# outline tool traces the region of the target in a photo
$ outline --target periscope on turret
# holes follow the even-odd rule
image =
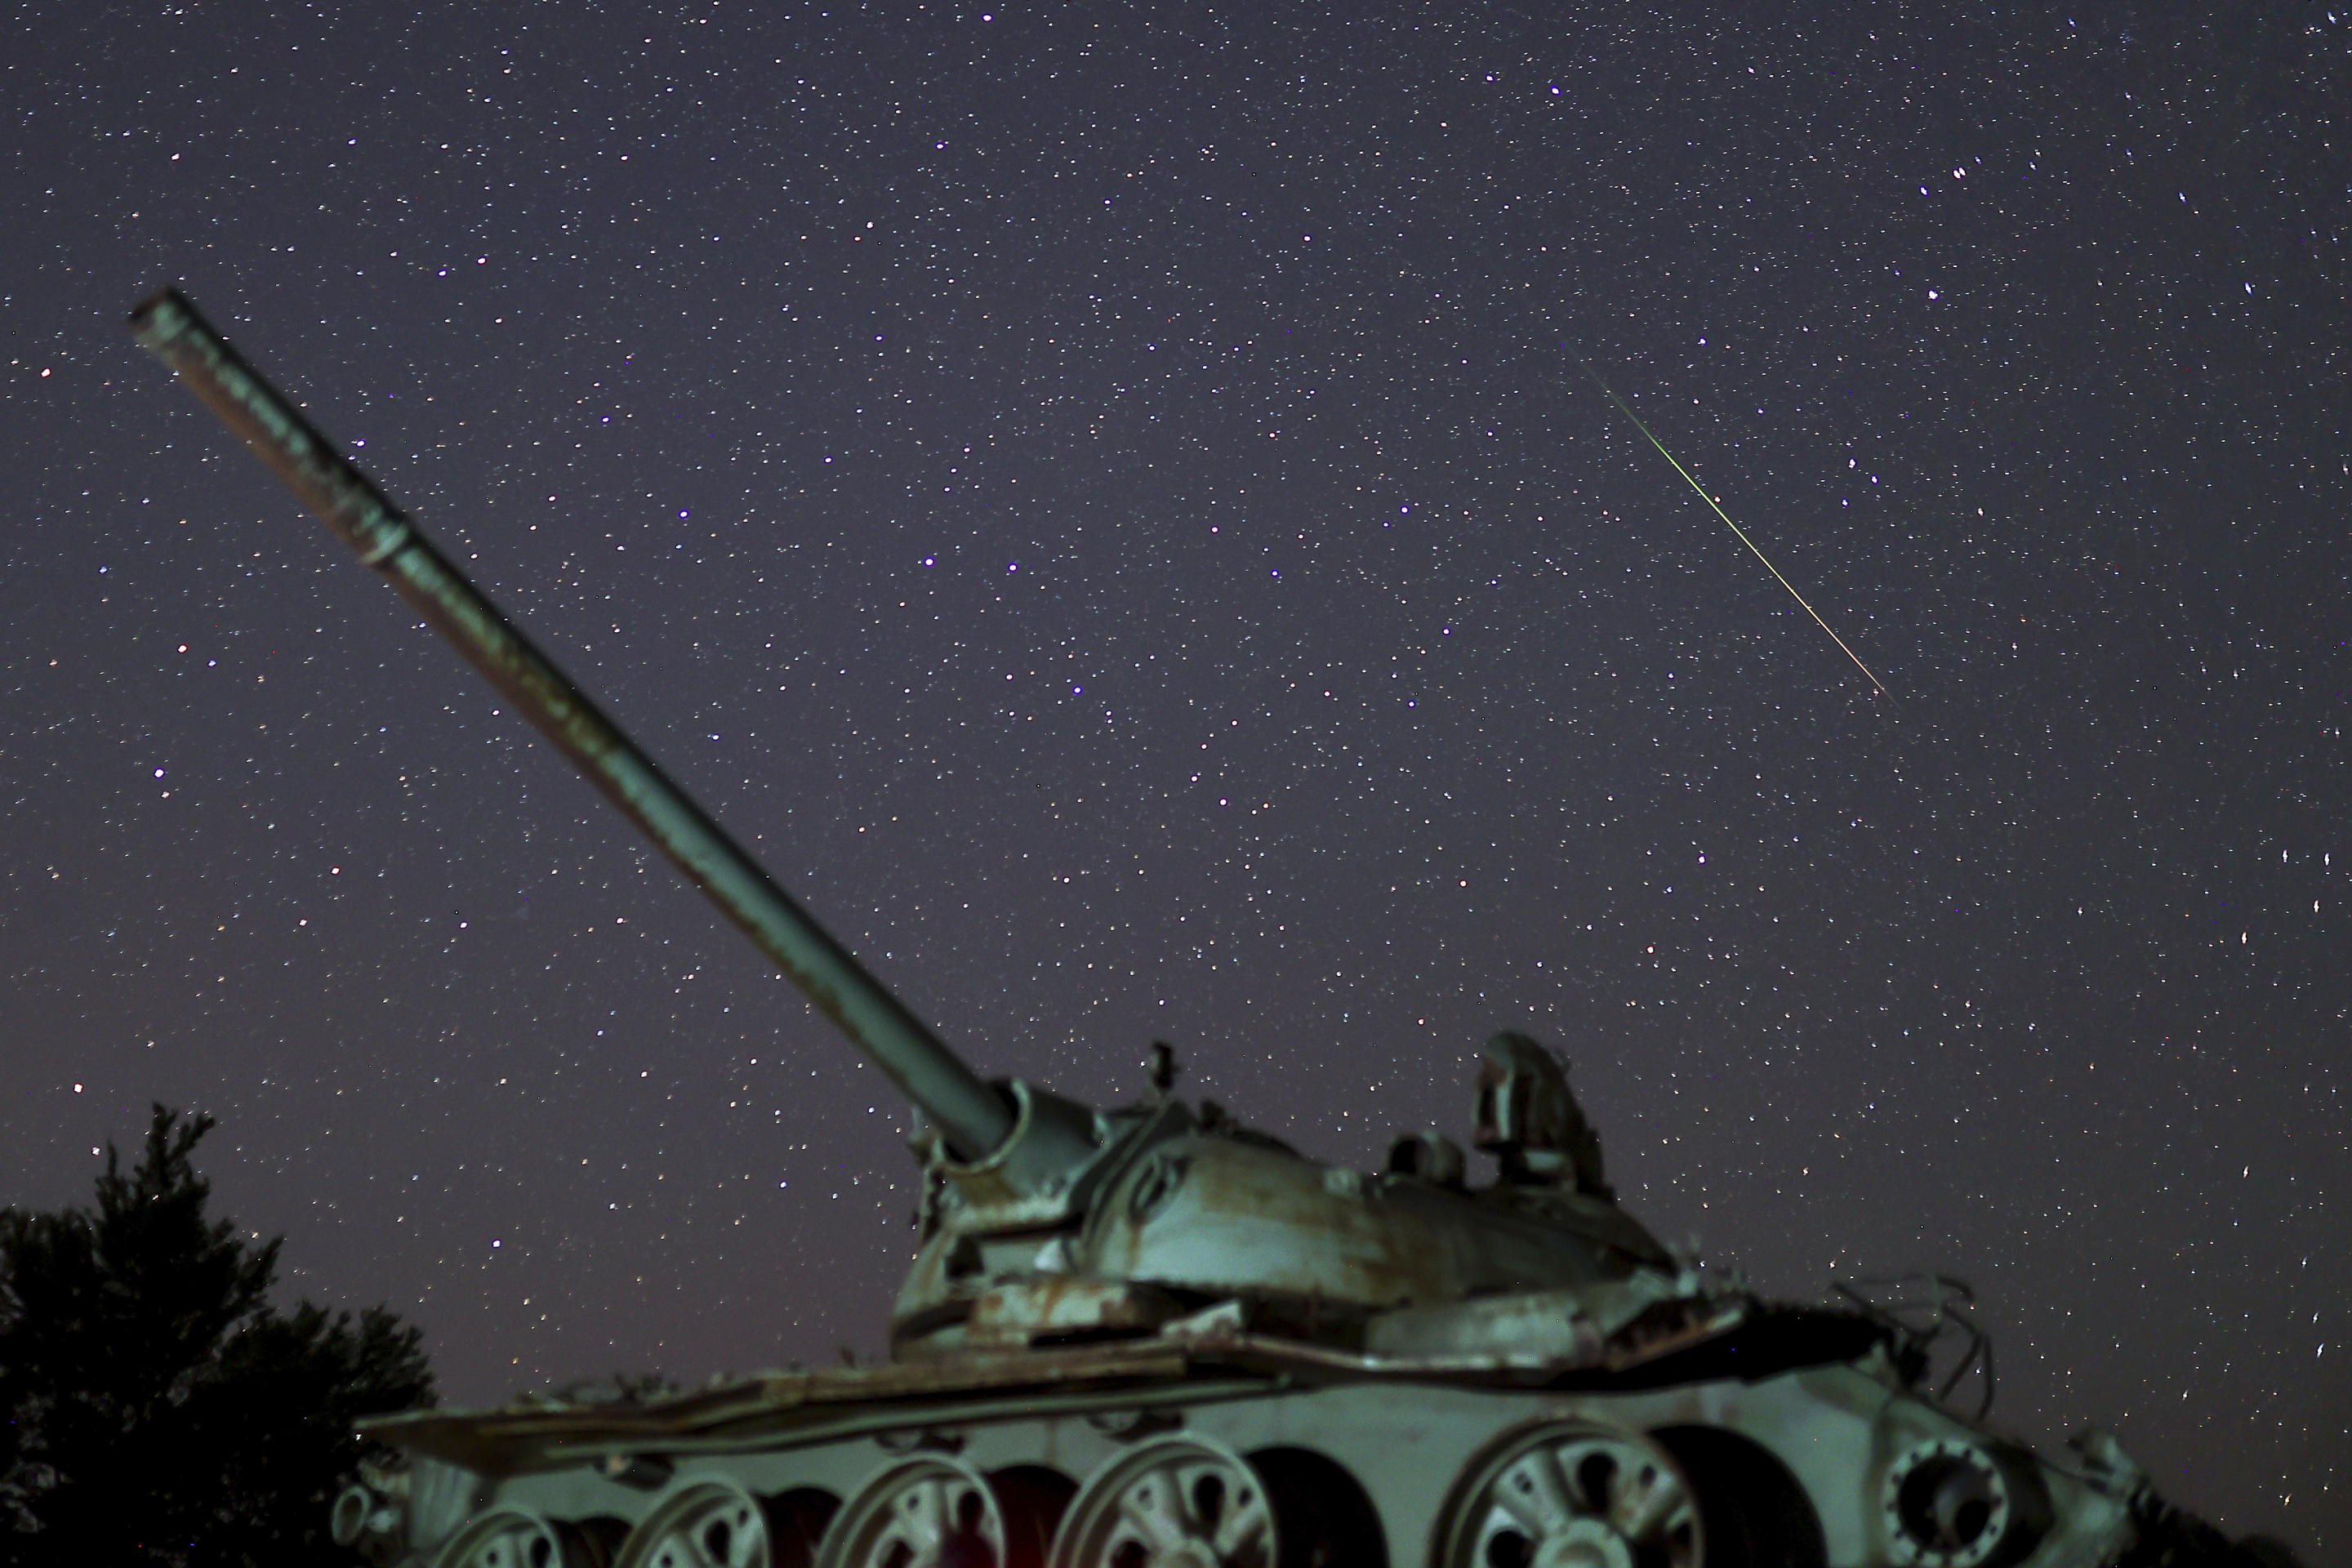
[[[1496,1161],[1494,1180],[1473,1184],[1463,1148],[1435,1129],[1400,1135],[1379,1173],[1332,1168],[1172,1092],[1173,1056],[1156,1045],[1146,1091],[1130,1104],[1095,1110],[1017,1079],[986,1079],[892,995],[174,290],[138,310],[132,329],[279,477],[663,850],[909,1099],[923,1179],[917,1257],[891,1312],[887,1363],[724,1379],[690,1393],[642,1384],[580,1389],[488,1411],[407,1413],[366,1424],[404,1461],[372,1469],[333,1505],[334,1538],[390,1568],[1372,1568],[1425,1563],[1435,1568],[2073,1568],[2129,1563],[2252,1563],[2210,1528],[2165,1507],[2111,1436],[2085,1433],[2062,1459],[2043,1458],[1952,1402],[1980,1334],[1941,1371],[1952,1297],[1923,1319],[1857,1294],[1841,1309],[1769,1304],[1673,1255],[1614,1200],[1599,1141],[1552,1050],[1517,1032],[1488,1040],[1474,1089],[1473,1146]]]

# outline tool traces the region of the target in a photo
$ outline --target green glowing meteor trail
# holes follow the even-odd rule
[[[1763,552],[1749,536],[1664,447],[1637,414],[1605,384],[1572,343],[1563,343],[1595,385],[1631,420],[1641,433],[1754,555],[1866,678],[1879,696],[1886,695],[1884,684]]]

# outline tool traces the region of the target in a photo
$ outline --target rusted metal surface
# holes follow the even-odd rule
[[[677,786],[432,544],[388,499],[173,289],[146,300],[132,317],[133,331],[336,534],[348,543],[661,848],[934,1121],[959,1152],[976,1159],[1000,1147],[1013,1121],[1004,1101],[910,1013]]]
[[[1183,1315],[1183,1307],[1171,1292],[1145,1283],[1062,1275],[1011,1282],[981,1294],[968,1321],[963,1343],[969,1349],[1023,1346],[1080,1335],[1096,1337],[1152,1331]]]
[[[953,1356],[859,1367],[764,1373],[705,1389],[639,1400],[534,1402],[492,1411],[413,1413],[369,1419],[363,1429],[383,1441],[499,1476],[577,1461],[583,1454],[798,1441],[841,1436],[846,1412],[856,1430],[873,1430],[1037,1414],[1049,1405],[1131,1405],[1140,1393],[1181,1403],[1245,1396],[1285,1386],[1366,1379],[1529,1387],[1570,1373],[1626,1371],[1725,1331],[1742,1319],[1738,1302],[1720,1302],[1709,1314],[1630,1313],[1612,1335],[1586,1331],[1563,1342],[1559,1354],[1532,1356],[1517,1344],[1479,1355],[1444,1348],[1423,1353],[1358,1353],[1309,1343],[1281,1333],[1254,1331],[1244,1313],[1219,1309],[1170,1323],[1156,1336],[1055,1349],[969,1350]],[[1076,1290],[1041,1305],[1048,1312],[1085,1298]],[[1537,1310],[1524,1300],[1509,1309],[1525,1315]]]
[[[528,1403],[492,1411],[407,1413],[365,1420],[362,1428],[379,1440],[499,1475],[574,1460],[583,1453],[684,1446],[703,1438],[788,1440],[800,1430],[827,1427],[846,1409],[874,1416],[866,1426],[889,1426],[938,1419],[970,1419],[975,1406],[1017,1395],[1013,1408],[1034,1409],[1041,1400],[1056,1394],[1099,1398],[1125,1385],[1181,1384],[1193,1372],[1192,1359],[1181,1345],[1133,1342],[1055,1351],[975,1353],[933,1362],[890,1363],[863,1367],[764,1373],[704,1389],[636,1402]]]

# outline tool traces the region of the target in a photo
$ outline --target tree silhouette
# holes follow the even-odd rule
[[[190,1158],[215,1120],[201,1114],[186,1119],[155,1106],[140,1164],[126,1175],[110,1146],[93,1211],[0,1212],[0,1560],[26,1565],[102,1563],[255,1568],[358,1561],[327,1540],[331,1500],[371,1447],[352,1430],[356,1416],[428,1403],[433,1384],[418,1332],[382,1308],[332,1314],[305,1302],[284,1313],[268,1303],[281,1242],[248,1243],[230,1220],[206,1218],[210,1187]]]

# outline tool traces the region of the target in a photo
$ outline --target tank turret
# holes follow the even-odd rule
[[[2088,1433],[2066,1464],[2050,1464],[1950,1405],[1960,1372],[1930,1376],[1956,1299],[1939,1288],[1927,1320],[1857,1299],[1850,1310],[1773,1306],[1685,1268],[1614,1202],[1595,1136],[1551,1050],[1514,1032],[1486,1042],[1475,1086],[1472,1142],[1498,1162],[1496,1181],[1473,1187],[1458,1144],[1433,1129],[1400,1136],[1380,1173],[1336,1169],[1171,1093],[1173,1055],[1156,1045],[1146,1097],[1104,1110],[973,1071],[702,811],[175,291],[139,309],[133,329],[268,465],[711,898],[910,1100],[924,1183],[919,1253],[892,1312],[889,1363],[719,1380],[697,1392],[634,1384],[521,1401],[500,1411],[407,1414],[370,1424],[408,1463],[369,1469],[333,1509],[335,1537],[379,1563],[433,1568],[1362,1568],[1424,1560],[1434,1568],[2078,1568],[2130,1562],[2238,1562],[2219,1534],[2165,1507],[2110,1436]]]

